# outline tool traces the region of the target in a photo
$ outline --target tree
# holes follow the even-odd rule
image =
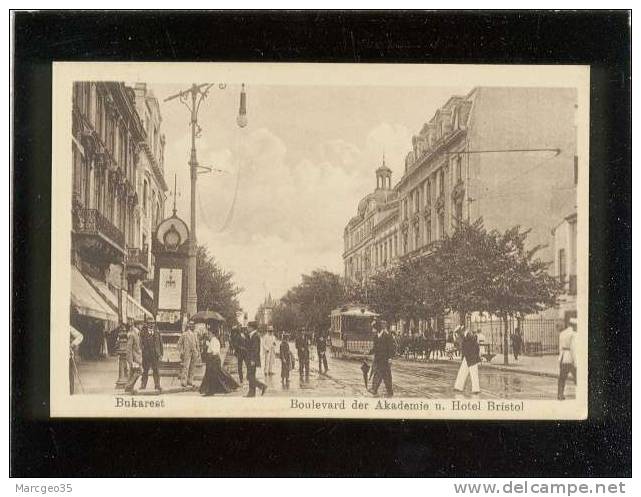
[[[291,302],[285,296],[275,307],[273,310],[272,319],[272,324],[276,330],[287,331],[293,331],[303,326],[304,324],[304,320],[301,313],[299,305]]]
[[[242,292],[242,288],[238,287],[233,279],[233,273],[225,270],[219,266],[212,256],[211,257],[206,247],[199,245],[197,248],[197,307],[198,311],[210,309],[220,313],[226,320],[227,324],[232,325],[236,323],[237,317],[237,312],[241,309],[237,297]]]
[[[495,235],[487,233],[481,218],[472,223],[461,222],[453,232],[435,243],[431,259],[435,279],[439,281],[442,293],[444,307],[459,314],[460,323],[464,324],[468,315],[473,311],[486,312],[490,308],[487,291],[497,270]]]
[[[544,246],[538,245],[530,249],[526,248],[525,243],[529,230],[522,231],[518,225],[502,233],[494,231],[490,234],[493,238],[495,258],[492,262],[494,269],[493,278],[487,289],[486,294],[488,301],[488,310],[502,318],[504,323],[503,343],[504,353],[504,364],[508,365],[508,317],[534,313],[556,305],[558,297],[563,288],[561,282],[548,273],[549,263],[536,258],[536,254]]]
[[[330,325],[330,312],[343,303],[345,298],[344,286],[340,276],[325,270],[317,269],[309,275],[302,275],[302,280],[300,284],[290,289],[282,301],[286,305],[292,306],[291,308],[296,309],[302,326],[317,332],[327,331]]]
[[[508,317],[533,313],[555,305],[558,296],[562,289],[560,283],[547,272],[549,264],[535,257],[542,245],[527,250],[525,244],[529,230],[523,231],[518,225],[502,233],[496,230],[487,231],[480,219],[473,223],[462,222],[452,234],[443,238],[436,246],[433,256],[435,263],[435,273],[442,277],[446,308],[459,313],[462,324],[470,312],[485,312],[499,316],[504,322],[503,342],[504,363],[508,365]]]

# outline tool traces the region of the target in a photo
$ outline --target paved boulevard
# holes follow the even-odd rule
[[[280,360],[276,359],[274,365],[274,374],[266,378],[265,383],[269,386],[265,396],[293,396],[308,397],[329,396],[372,397],[365,388],[359,361],[335,358],[328,354],[329,372],[325,375],[318,375],[318,364],[314,352],[310,365],[309,380],[301,380],[298,370],[291,371],[289,390],[281,386],[280,371]],[[445,362],[429,362],[395,359],[392,363],[392,371],[395,397],[444,398],[471,397],[469,379],[463,394],[454,391],[453,386],[459,366],[459,361]],[[495,399],[556,399],[557,379],[519,372],[503,371],[481,365],[479,370],[481,391],[475,398]],[[228,356],[225,362],[226,369],[237,379],[235,357]],[[566,398],[574,398],[574,383],[570,380],[566,386]],[[241,389],[229,395],[239,396],[247,393],[247,380]],[[385,393],[384,385],[380,385],[379,396]]]

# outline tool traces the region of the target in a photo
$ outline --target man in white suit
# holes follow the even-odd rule
[[[558,390],[558,400],[565,400],[564,392],[565,386],[568,376],[571,372],[576,385],[576,351],[577,319],[572,317],[569,321],[570,326],[561,331],[559,338],[559,367]]]

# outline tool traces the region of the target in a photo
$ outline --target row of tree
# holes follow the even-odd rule
[[[562,283],[548,273],[549,264],[536,257],[542,246],[527,248],[526,241],[529,231],[516,226],[504,232],[486,230],[481,219],[473,223],[462,222],[452,233],[435,242],[421,255],[404,258],[384,271],[379,271],[364,282],[348,283],[339,276],[324,270],[317,270],[308,275],[303,275],[301,283],[288,291],[274,310],[273,322],[276,329],[296,329],[302,327],[316,331],[326,331],[329,327],[330,310],[348,302],[356,302],[368,305],[390,322],[425,320],[453,312],[458,314],[462,324],[473,311],[502,317],[504,324],[504,349],[506,362],[508,346],[508,321],[509,317],[526,315],[556,305],[558,296],[562,290]]]
[[[351,299],[367,303],[388,320],[396,321],[401,319],[412,320],[426,319],[441,316],[447,312],[457,313],[462,324],[472,312],[484,313],[500,317],[504,324],[504,360],[507,364],[508,336],[508,318],[537,312],[557,304],[557,299],[563,288],[562,282],[548,273],[550,263],[541,260],[536,254],[543,248],[540,244],[528,249],[526,242],[529,231],[516,226],[503,232],[485,229],[481,218],[473,223],[462,222],[453,232],[432,244],[424,254],[406,258],[387,270],[377,273],[365,283],[349,285],[348,294]]]

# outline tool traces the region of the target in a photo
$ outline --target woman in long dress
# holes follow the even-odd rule
[[[220,342],[217,336],[218,333],[210,330],[205,357],[206,371],[200,386],[200,393],[205,396],[210,396],[219,393],[228,393],[239,388],[238,383],[222,368],[220,352],[221,350]]]

